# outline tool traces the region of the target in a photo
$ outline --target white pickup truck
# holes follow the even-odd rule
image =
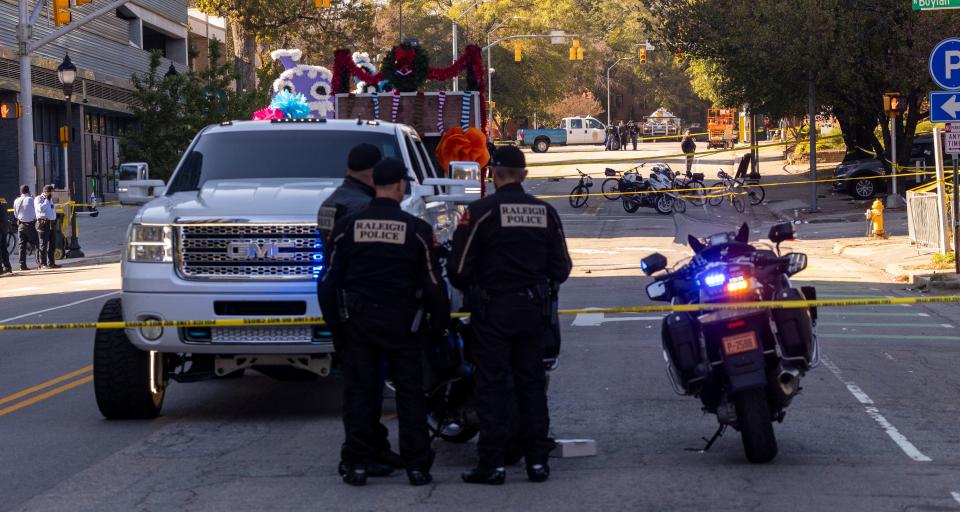
[[[323,241],[316,226],[318,206],[343,181],[348,151],[362,141],[378,146],[384,156],[404,159],[413,179],[402,205],[404,210],[430,222],[440,243],[450,238],[457,224],[459,205],[479,198],[479,181],[442,178],[416,131],[404,125],[372,121],[308,120],[229,122],[203,129],[194,139],[171,178],[165,194],[142,207],[130,227],[122,265],[122,296],[104,304],[99,321],[158,321],[321,316],[316,297],[316,280],[324,272]],[[281,326],[219,327],[210,326],[98,329],[95,335],[94,370],[95,396],[101,413],[108,418],[147,418],[159,415],[169,378],[182,383],[236,374],[252,367],[269,375],[328,376],[334,350],[329,332],[323,325],[287,325]],[[470,175],[471,169],[461,167],[455,175]]]

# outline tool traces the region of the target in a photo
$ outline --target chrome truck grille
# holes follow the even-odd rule
[[[269,280],[306,280],[315,279],[323,269],[322,239],[315,225],[305,224],[281,224],[277,225],[257,224],[200,224],[196,225],[179,225],[177,232],[177,269],[182,278],[193,280],[248,280],[252,279]]]

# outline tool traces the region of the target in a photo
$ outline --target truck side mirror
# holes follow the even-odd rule
[[[465,180],[480,180],[480,166],[477,162],[467,161],[455,161],[450,163],[448,169],[448,177],[452,179]]]

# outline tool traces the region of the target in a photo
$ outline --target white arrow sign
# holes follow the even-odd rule
[[[958,112],[960,112],[960,102],[957,101],[956,96],[952,96],[941,105],[941,109],[948,114],[948,115],[956,120]]]

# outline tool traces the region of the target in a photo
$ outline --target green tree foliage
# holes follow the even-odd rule
[[[908,1],[892,0],[756,0],[747,3],[735,0],[705,0],[686,2],[667,0],[643,0],[646,7],[657,16],[651,19],[651,28],[662,42],[695,58],[690,69],[696,91],[725,106],[747,105],[771,117],[801,116],[805,113],[810,82],[815,85],[818,111],[835,115],[842,126],[849,159],[867,152],[881,154],[884,146],[873,133],[878,123],[886,126],[881,104],[883,91],[899,91],[906,95],[908,110],[903,122],[898,125],[898,157],[905,157],[917,123],[927,115],[923,101],[931,85],[926,69],[927,55],[937,40],[950,36],[960,18],[957,12],[913,12]],[[883,127],[884,139],[889,140],[889,131]]]
[[[180,122],[187,117],[185,97],[191,79],[185,75],[166,76],[160,69],[161,63],[160,53],[156,51],[152,53],[148,72],[142,75],[134,75],[131,80],[135,90],[134,95],[136,99],[131,108],[137,126],[121,138],[121,151],[124,161],[141,161],[149,164],[153,173],[165,179],[171,173],[194,134],[193,126]]]
[[[210,67],[197,73],[167,75],[160,72],[162,60],[158,51],[152,54],[148,73],[131,77],[135,92],[135,101],[132,110],[136,127],[121,138],[121,153],[125,161],[143,161],[150,164],[152,172],[163,179],[168,178],[195,134],[205,126],[230,120],[249,119],[253,111],[267,103],[268,93],[263,90],[238,92],[229,87],[236,77],[231,64],[223,62],[221,45],[212,39],[209,52]]]

